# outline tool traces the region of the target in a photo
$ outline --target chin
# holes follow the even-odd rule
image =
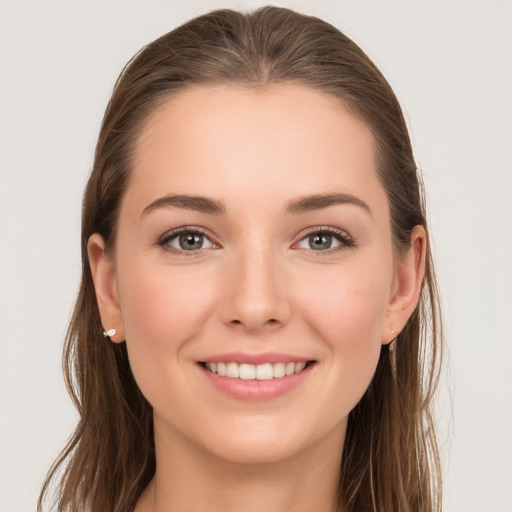
[[[332,447],[331,434],[334,438],[343,439],[344,422],[333,427],[326,423],[323,427],[317,424],[315,428],[307,423],[307,418],[301,418],[294,421],[295,427],[288,421],[276,422],[269,418],[246,418],[234,425],[224,425],[210,431],[207,439],[203,439],[203,447],[212,455],[227,462],[239,464],[270,464],[288,460],[306,454],[309,450],[327,440]],[[340,444],[340,457],[342,447]]]
[[[282,436],[275,436],[264,438],[259,438],[255,435],[241,436],[234,438],[226,439],[213,447],[209,447],[210,453],[217,458],[233,464],[268,464],[277,463],[291,458],[299,453],[303,450],[303,443],[284,441]],[[218,449],[221,445],[223,449]]]

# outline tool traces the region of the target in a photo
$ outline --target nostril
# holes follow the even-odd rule
[[[275,324],[280,322],[276,319],[275,319],[272,318],[265,322],[267,324]],[[241,320],[236,319],[231,321],[231,323],[235,325],[243,324],[243,322]]]

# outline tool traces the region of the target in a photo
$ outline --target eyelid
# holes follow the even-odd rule
[[[168,244],[170,240],[175,238],[184,233],[199,234],[203,236],[210,241],[214,248],[220,248],[220,246],[213,238],[213,237],[206,229],[196,226],[187,225],[167,231],[156,240],[156,245],[159,245],[164,250],[168,252],[182,256],[191,256],[199,254],[206,250],[212,249],[211,247],[188,251],[176,248]]]
[[[332,248],[325,250],[319,250],[300,248],[295,249],[297,250],[303,251],[316,256],[328,255],[349,248],[354,247],[356,244],[354,239],[347,231],[329,226],[314,226],[302,232],[298,236],[300,237],[298,241],[293,244],[292,248],[305,239],[310,236],[317,233],[325,233],[334,236],[340,244]]]

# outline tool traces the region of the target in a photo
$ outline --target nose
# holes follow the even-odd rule
[[[243,254],[233,255],[223,286],[220,308],[221,319],[226,324],[232,326],[241,326],[247,331],[254,332],[262,329],[277,328],[287,323],[291,312],[290,304],[286,292],[286,286],[284,273],[270,252],[245,250]]]

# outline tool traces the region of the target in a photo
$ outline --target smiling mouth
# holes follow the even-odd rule
[[[201,362],[200,365],[210,372],[225,377],[233,379],[252,380],[268,380],[285,377],[300,373],[306,368],[314,364],[316,361],[308,361],[295,363],[291,362],[287,363],[282,362],[276,363],[267,363],[255,365],[246,363],[240,363],[230,362],[226,363],[220,362]]]

